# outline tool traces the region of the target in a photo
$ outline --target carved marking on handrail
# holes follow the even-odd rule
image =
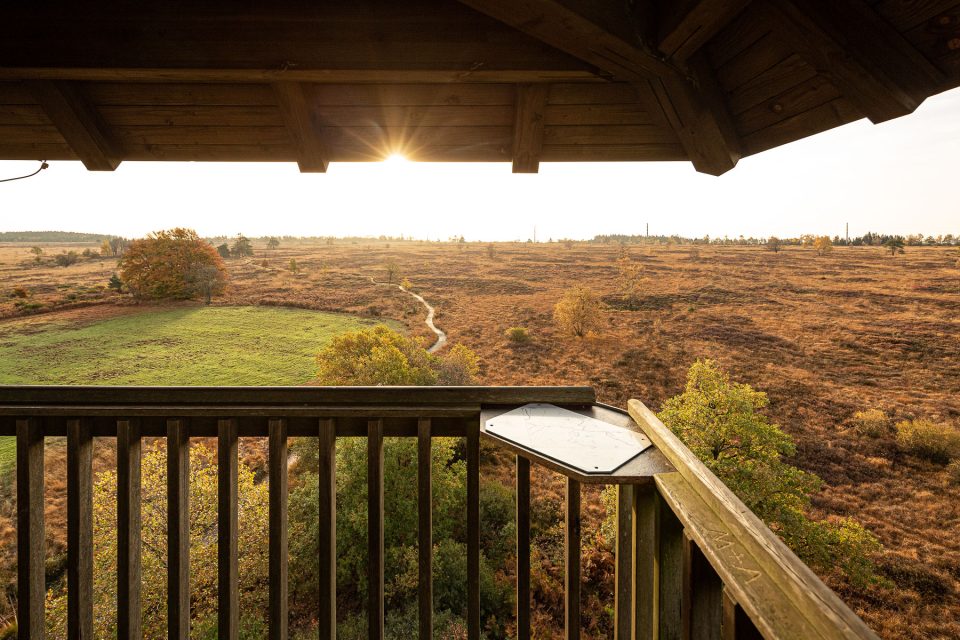
[[[734,570],[748,576],[744,584],[750,584],[762,575],[760,571],[745,566],[745,560],[749,557],[735,546],[736,542],[728,531],[705,528],[705,533],[709,535],[712,540],[717,551],[721,551],[733,547],[735,547],[729,552],[734,561],[731,565]]]

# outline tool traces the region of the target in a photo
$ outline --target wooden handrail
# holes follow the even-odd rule
[[[747,614],[766,639],[858,638],[878,638],[855,613],[831,590],[753,513],[639,400],[629,400],[628,411],[642,430],[676,468],[677,472],[657,475],[656,483],[659,494],[682,522],[687,532],[710,561],[724,583],[724,587]]]

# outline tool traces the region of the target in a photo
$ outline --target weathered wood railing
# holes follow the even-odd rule
[[[756,518],[639,402],[630,401],[630,415],[596,404],[591,388],[432,387],[428,388],[192,388],[0,387],[0,434],[17,436],[18,618],[20,640],[36,640],[44,637],[44,437],[67,436],[68,510],[68,638],[93,638],[92,500],[94,436],[117,438],[118,638],[140,639],[140,444],[144,437],[166,437],[168,456],[168,638],[180,640],[190,637],[189,553],[189,438],[218,438],[218,637],[232,640],[238,636],[237,537],[237,438],[266,437],[269,443],[269,632],[271,640],[287,638],[287,438],[316,437],[319,442],[319,638],[336,638],[336,509],[335,446],[337,437],[366,437],[368,452],[368,631],[370,639],[380,640],[384,634],[383,438],[393,436],[418,438],[418,524],[420,639],[432,637],[432,576],[431,443],[433,437],[464,437],[467,451],[467,638],[480,639],[480,566],[479,451],[483,416],[531,402],[551,403],[641,429],[656,446],[617,478],[590,478],[517,448],[517,638],[530,639],[530,461],[567,475],[565,636],[580,638],[580,482],[616,482],[619,486],[615,626],[618,640],[653,638],[875,638],[868,628]]]

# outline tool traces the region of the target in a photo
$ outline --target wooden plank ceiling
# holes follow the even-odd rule
[[[691,161],[698,171],[718,175],[734,167],[740,158],[865,117],[877,123],[913,112],[926,97],[960,85],[960,0],[410,0],[192,2],[171,0],[165,2],[8,4],[0,8],[0,159],[81,160],[89,170],[113,170],[123,160],[236,161],[296,161],[302,171],[324,171],[330,161],[376,161],[396,152],[421,161],[511,161],[515,172],[536,172],[541,161]]]

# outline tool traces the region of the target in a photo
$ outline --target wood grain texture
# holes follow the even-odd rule
[[[379,420],[372,420],[368,422],[367,445],[367,484],[368,552],[367,556],[368,568],[368,593],[367,612],[368,640],[383,640],[384,634],[384,497],[383,422]]]
[[[549,94],[549,85],[540,85],[525,84],[517,86],[515,113],[513,127],[513,173],[538,173],[540,156],[544,138],[545,111]]]
[[[336,462],[336,424],[334,419],[321,419],[319,423],[319,443],[318,466],[319,495],[318,516],[319,589],[318,632],[319,640],[335,640],[336,636]]]
[[[90,104],[77,85],[63,81],[46,81],[39,80],[27,82],[29,87],[38,103],[67,143],[81,160],[88,170],[105,171],[114,171],[120,162],[120,154],[106,126],[94,107]]]
[[[190,446],[188,425],[186,419],[173,419],[167,421],[167,607],[168,640],[190,640],[189,526],[189,488]]]
[[[531,640],[531,612],[532,604],[530,579],[531,575],[530,550],[530,509],[531,505],[530,478],[530,460],[517,454],[516,459],[516,525],[517,529],[516,552],[517,557],[516,586],[517,601],[516,610],[517,640]]]
[[[238,427],[236,419],[223,419],[218,421],[218,596],[218,639],[223,640],[236,640],[239,632],[238,564]]]
[[[271,419],[269,423],[269,565],[270,572],[269,585],[269,640],[287,640],[288,634],[288,481],[287,473],[288,459],[287,425],[284,419]]]
[[[659,494],[686,529],[737,601],[764,636],[770,638],[876,638],[875,634],[761,521],[693,455],[663,423],[638,400],[630,400],[628,406],[631,415],[643,431],[673,464],[677,472],[657,475],[656,482]]]
[[[71,419],[67,423],[67,578],[67,636],[69,640],[85,640],[93,638],[93,442],[88,419]]]
[[[565,614],[564,627],[566,640],[579,640],[581,632],[581,487],[578,481],[568,478],[566,482],[565,526],[565,593],[564,608]]]
[[[273,85],[288,132],[293,139],[298,151],[298,165],[301,172],[325,172],[328,164],[328,153],[322,140],[321,130],[313,116],[313,112],[306,98],[303,87],[300,83],[286,82],[278,82]]]
[[[418,490],[418,586],[419,636],[420,640],[430,640],[433,636],[433,562],[432,499],[432,455],[431,424],[429,419],[420,419],[418,425],[418,470],[417,474]]]
[[[117,640],[140,640],[142,636],[141,609],[141,524],[142,520],[141,503],[141,475],[142,441],[139,419],[117,421],[117,604]]]
[[[634,534],[633,527],[634,487],[630,485],[616,485],[617,495],[615,545],[614,629],[614,640],[631,640],[633,631],[633,570]]]
[[[634,638],[656,638],[658,629],[658,616],[659,582],[657,550],[658,539],[657,532],[658,516],[656,490],[651,486],[634,486],[632,510],[633,572],[632,601]]]
[[[17,604],[18,640],[43,640],[45,632],[44,612],[46,591],[45,586],[44,478],[44,448],[43,425],[38,419],[16,419],[17,452],[17,573],[18,595]]]
[[[467,485],[466,489],[467,556],[467,640],[480,640],[481,629],[480,588],[480,429],[480,417],[478,412],[467,424],[466,449],[466,465]]]

